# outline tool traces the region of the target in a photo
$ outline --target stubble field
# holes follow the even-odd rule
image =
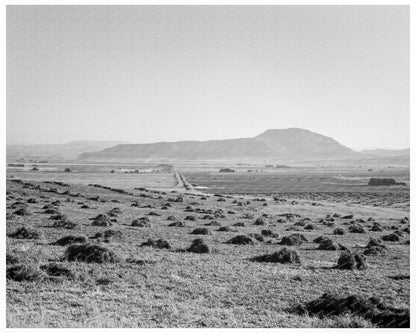
[[[88,182],[90,175],[57,173],[8,172],[7,189],[7,327],[396,327],[408,325],[409,290],[409,188],[389,187],[375,191],[295,191],[258,191],[255,182],[240,181],[240,187],[257,189],[251,192],[236,190],[213,194],[183,188],[174,173],[153,175],[152,182],[144,175],[116,175],[103,173],[102,182],[97,178]],[[213,187],[213,180],[201,181],[201,174],[185,174],[187,181],[201,187]],[[347,307],[342,299],[352,295],[353,305]],[[351,267],[338,259],[343,255],[352,260]],[[335,295],[338,299],[322,297],[324,293]],[[232,183],[238,183],[237,175],[230,175]],[[258,257],[275,253],[281,253],[270,257]],[[126,177],[119,182],[114,181],[117,177]],[[329,239],[317,241],[319,235]],[[329,309],[325,304],[326,300],[332,304]],[[371,238],[378,241],[368,245]],[[273,184],[269,179],[263,183]]]

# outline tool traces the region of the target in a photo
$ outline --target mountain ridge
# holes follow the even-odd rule
[[[43,159],[55,159],[59,160],[66,159],[72,159],[76,158],[81,154],[86,152],[99,151],[108,147],[124,143],[124,141],[105,141],[83,140],[75,140],[66,143],[52,144],[37,144],[29,145],[11,144],[6,146],[6,156],[10,159],[26,158]]]
[[[219,140],[196,141],[191,140],[172,142],[160,142],[140,144],[122,144],[107,148],[97,152],[80,154],[79,159],[123,159],[158,158],[187,159],[191,160],[200,159],[214,159],[219,158],[223,159],[242,158],[284,158],[300,159],[321,158],[325,159],[340,158],[351,158],[360,156],[360,153],[356,152],[333,139],[308,130],[297,128],[289,128],[287,129],[269,129],[254,137]]]

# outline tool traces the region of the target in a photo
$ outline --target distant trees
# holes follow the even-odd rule
[[[368,183],[368,186],[383,186],[402,185],[406,185],[406,183],[402,182],[397,182],[392,178],[371,178]]]
[[[222,168],[218,171],[221,172],[235,172],[235,170],[228,168]]]

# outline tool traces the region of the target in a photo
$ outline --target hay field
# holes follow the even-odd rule
[[[136,183],[123,189],[120,185],[133,181],[105,182],[111,175],[107,173],[99,180],[80,177],[81,173],[61,173],[53,180],[63,182],[52,184],[32,172],[8,173],[7,184],[7,327],[398,327],[408,325],[410,288],[409,257],[409,195],[407,190],[396,191],[398,205],[378,205],[377,201],[384,201],[382,194],[374,202],[368,201],[368,193],[354,192],[354,200],[345,200],[331,192],[325,192],[323,197],[297,191],[265,194],[211,194],[172,188],[176,178],[171,173],[165,189],[137,189]],[[330,312],[325,306],[324,292],[341,298],[350,296],[363,312],[337,304]],[[348,267],[339,257],[351,253],[353,263]],[[87,186],[98,181],[106,187]],[[265,260],[260,256],[279,253]],[[381,242],[368,245],[371,238]],[[329,238],[318,243],[318,236]],[[187,175],[187,180],[192,183],[197,182]],[[377,303],[370,297],[378,297]],[[160,180],[167,175],[159,174]],[[12,174],[21,178],[11,178]]]

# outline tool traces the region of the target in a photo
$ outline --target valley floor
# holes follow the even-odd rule
[[[325,293],[333,293],[340,296],[359,295],[366,298],[379,297],[388,306],[408,309],[410,293],[409,234],[409,193],[396,193],[395,205],[378,205],[389,196],[375,193],[370,201],[365,194],[355,193],[353,200],[346,200],[327,193],[315,197],[284,193],[271,195],[242,194],[212,195],[192,191],[131,189],[119,191],[111,187],[104,188],[72,183],[51,184],[44,180],[29,180],[9,179],[7,183],[7,327],[378,327],[378,323],[358,313],[337,315],[325,314],[321,316],[302,314],[293,310],[298,306],[321,297]],[[378,239],[395,233],[394,241],[384,241],[384,254],[365,255],[366,269],[335,269],[342,250],[319,250],[315,239],[322,235],[358,254],[362,254],[371,237]],[[70,261],[67,250],[70,244],[62,246],[53,243],[67,235],[85,236],[86,242],[112,251],[117,259],[101,262]],[[254,257],[279,251],[285,247],[296,250],[301,263],[273,263],[252,261]],[[194,253],[186,250],[196,238],[202,238],[210,253]],[[281,244],[283,237],[301,233],[307,240],[293,246]],[[170,249],[141,245],[149,239],[167,241]],[[237,235],[247,236],[252,243],[244,245],[226,243]],[[92,224],[98,214],[108,214],[102,226]],[[96,236],[107,230],[113,230],[112,237]],[[195,234],[196,228],[206,228],[205,234]],[[343,228],[345,234],[333,234],[336,228]],[[356,225],[362,227],[362,233],[352,232]],[[144,221],[143,226],[131,224],[137,219]],[[27,232],[12,234],[25,227]]]

